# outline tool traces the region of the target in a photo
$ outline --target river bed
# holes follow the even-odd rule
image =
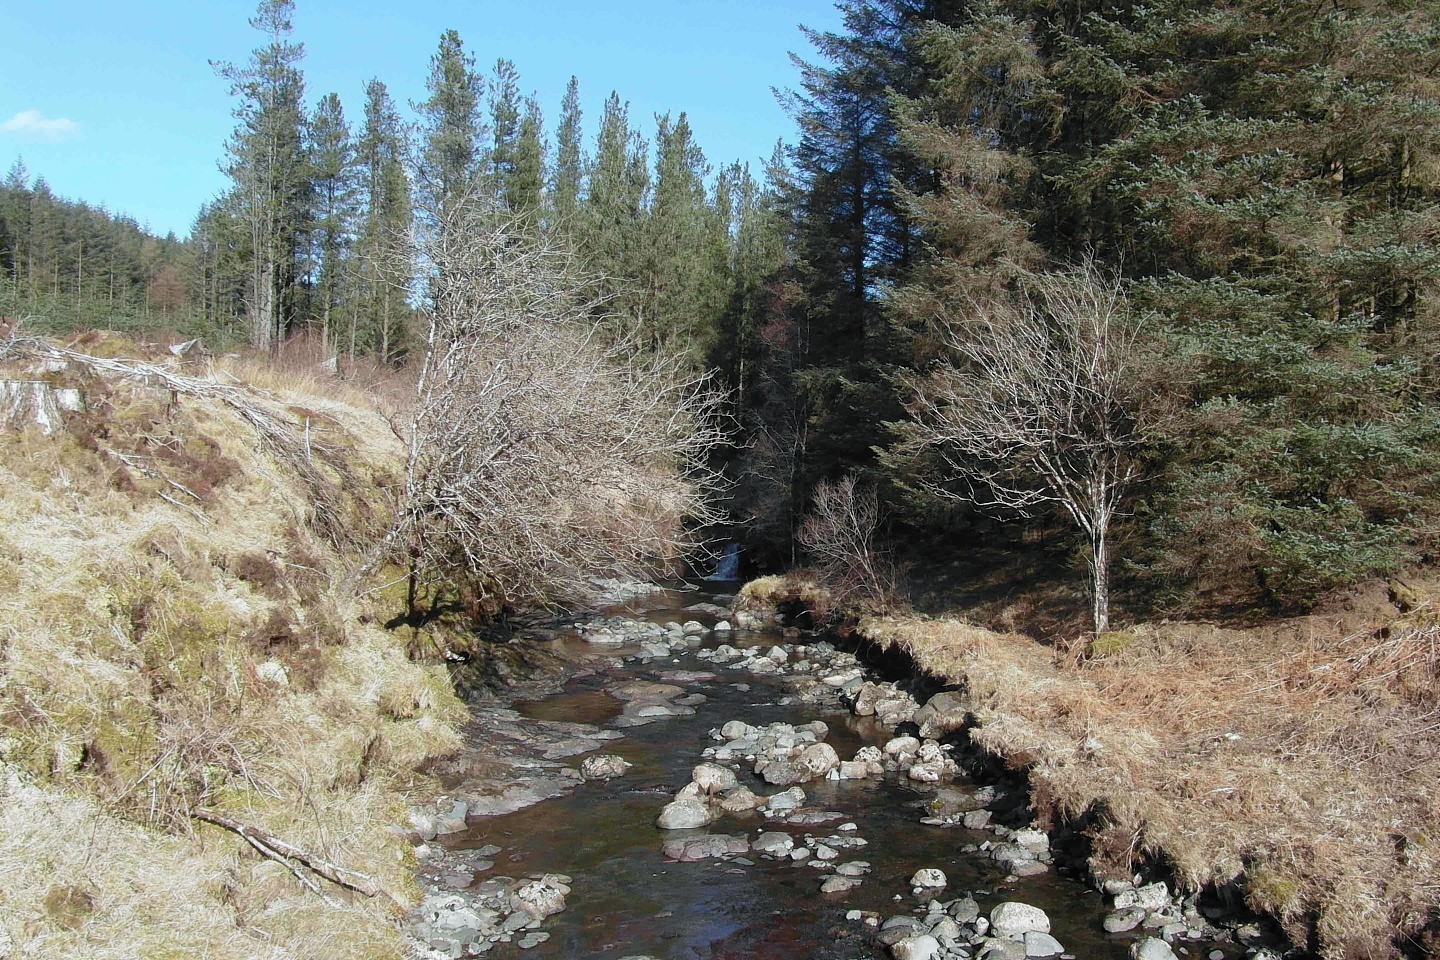
[[[1022,901],[1046,911],[1053,935],[1071,957],[1111,960],[1127,957],[1136,937],[1103,933],[1107,899],[1085,883],[1050,872],[1017,880],[999,863],[960,848],[996,840],[989,831],[921,824],[938,789],[889,772],[879,778],[807,781],[805,806],[844,815],[832,823],[810,826],[778,825],[754,812],[727,816],[705,828],[661,831],[655,819],[717,742],[711,732],[737,718],[753,726],[821,720],[830,728],[825,740],[845,759],[867,744],[882,746],[895,732],[870,718],[855,717],[838,702],[816,704],[799,700],[784,677],[719,667],[699,653],[726,643],[741,649],[796,642],[768,629],[709,634],[662,657],[639,661],[635,645],[597,645],[567,634],[552,642],[561,654],[585,666],[558,693],[512,705],[524,717],[618,729],[622,736],[596,745],[633,765],[615,780],[582,782],[570,793],[499,815],[483,817],[444,844],[454,852],[498,847],[493,868],[476,879],[564,874],[570,888],[563,911],[545,919],[540,927],[549,937],[522,950],[513,943],[497,943],[487,956],[627,958],[865,958],[886,956],[856,911],[881,918],[924,909],[926,899],[973,896],[984,914],[1001,901]],[[859,887],[836,895],[819,892],[827,868],[808,860],[770,859],[753,853],[684,863],[665,856],[666,842],[711,834],[745,835],[777,830],[790,832],[798,845],[830,835],[867,841],[840,859],[861,858],[870,866]],[[641,725],[626,725],[622,701],[606,691],[633,680],[672,683],[702,697],[692,715],[664,717]],[[669,590],[630,603],[623,612],[653,622],[699,620],[711,628],[717,619],[685,608],[727,596],[689,590]],[[908,880],[922,866],[942,869],[949,883],[939,894],[914,894]],[[758,794],[777,792],[740,763],[739,779]],[[961,775],[944,788],[953,796],[982,788]],[[1196,944],[1183,952],[1202,958],[1213,945]]]

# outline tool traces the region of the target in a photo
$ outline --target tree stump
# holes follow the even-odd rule
[[[47,436],[64,429],[60,406],[54,388],[49,382],[24,380],[0,380],[0,421],[4,426],[16,429],[38,428],[42,434]]]

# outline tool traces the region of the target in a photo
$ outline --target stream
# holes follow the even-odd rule
[[[608,612],[658,624],[699,620],[708,632],[661,655],[634,643],[592,643],[569,631],[550,643],[581,668],[559,693],[511,705],[526,720],[589,725],[614,738],[595,742],[593,753],[620,756],[632,766],[615,779],[578,782],[570,792],[509,812],[472,819],[466,831],[444,838],[447,852],[481,865],[473,883],[483,885],[494,874],[508,878],[559,874],[568,887],[563,908],[538,925],[549,939],[484,945],[490,956],[627,958],[867,958],[887,955],[874,941],[878,923],[898,913],[925,916],[926,900],[974,897],[983,916],[1001,901],[1022,901],[1044,911],[1067,956],[1100,960],[1128,958],[1135,935],[1106,935],[1107,898],[1081,881],[1048,872],[1016,879],[1004,865],[961,847],[998,842],[994,831],[919,822],[935,810],[937,789],[949,796],[972,796],[983,787],[960,775],[942,786],[915,782],[893,770],[863,779],[817,779],[802,783],[805,809],[840,814],[828,823],[786,823],[784,814],[730,813],[705,827],[664,831],[655,824],[660,811],[691,778],[706,749],[725,745],[711,733],[734,719],[756,727],[824,721],[827,742],[846,760],[867,744],[882,748],[895,732],[872,717],[855,717],[837,697],[816,703],[798,698],[786,675],[725,667],[710,654],[724,643],[747,652],[806,642],[772,629],[709,632],[719,617],[685,609],[701,602],[729,603],[731,597],[711,591],[669,589]],[[665,844],[717,834],[754,839],[763,831],[789,832],[796,845],[818,849],[827,837],[846,845],[832,863],[749,851],[687,862],[665,855]],[[613,693],[633,680],[681,687],[690,715],[643,717]],[[854,860],[869,865],[857,888],[824,895],[819,887],[836,865]],[[910,877],[925,867],[942,869],[948,882],[942,891],[915,893]],[[786,789],[765,783],[737,756],[738,781],[762,797]],[[1176,947],[1198,958],[1214,945]]]

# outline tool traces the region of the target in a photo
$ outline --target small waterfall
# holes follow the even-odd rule
[[[736,541],[727,542],[720,556],[714,573],[707,577],[707,581],[733,581],[738,579],[739,573],[739,545]]]

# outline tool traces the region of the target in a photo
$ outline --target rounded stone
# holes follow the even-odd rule
[[[893,944],[890,948],[891,955],[896,960],[932,960],[939,955],[941,949],[938,940],[927,934],[907,937]]]
[[[1176,960],[1176,956],[1169,944],[1159,938],[1147,937],[1132,944],[1130,952],[1133,960]]]
[[[948,881],[944,872],[936,868],[923,868],[916,871],[910,880],[910,886],[914,888],[929,889],[937,889],[945,887]]]
[[[697,765],[692,772],[692,779],[705,794],[716,794],[735,788],[738,784],[737,776],[733,770],[718,764],[708,762]]]
[[[677,800],[665,805],[657,819],[657,826],[663,829],[685,829],[705,826],[715,819],[713,812],[703,804],[693,800]]]
[[[1043,910],[1028,904],[1014,901],[1008,901],[1000,904],[991,910],[989,917],[993,934],[999,937],[1018,938],[1032,931],[1049,933],[1051,928],[1049,919]]]

